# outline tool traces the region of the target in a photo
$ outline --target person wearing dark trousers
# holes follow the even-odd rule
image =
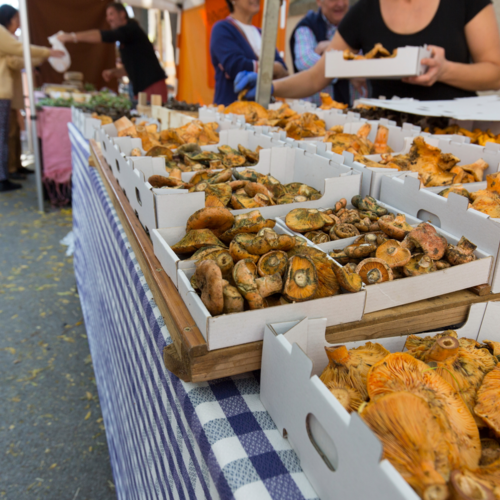
[[[6,192],[21,188],[21,185],[10,181],[8,177],[9,163],[9,138],[11,107],[11,101],[13,97],[13,77],[9,64],[10,56],[23,57],[23,46],[5,26],[10,24],[12,20],[18,14],[16,9],[9,5],[5,4],[0,7],[0,192]],[[46,47],[31,46],[30,50],[32,58],[62,57],[65,52],[50,49]]]
[[[317,64],[334,35],[339,24],[349,9],[349,0],[316,0],[318,7],[318,11],[310,11],[296,26],[290,39],[290,47],[295,73],[306,70]],[[321,91],[327,93],[338,102],[350,104],[350,96],[349,81],[345,79],[335,80]],[[312,96],[305,99],[318,105],[322,103],[318,92]]]
[[[161,66],[153,47],[146,34],[135,20],[129,18],[126,8],[120,3],[109,3],[106,12],[106,19],[112,30],[91,30],[73,33],[63,33],[57,37],[64,43],[103,43],[119,43],[119,49],[123,67],[104,70],[102,74],[104,80],[108,83],[111,79],[128,76],[135,96],[140,92],[146,93],[149,101],[152,95],[161,95],[164,103],[168,100],[168,94],[165,71]]]

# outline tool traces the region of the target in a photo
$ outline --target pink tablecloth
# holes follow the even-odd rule
[[[71,147],[67,125],[71,120],[71,109],[62,107],[43,107],[42,111],[38,113],[38,134],[42,141],[43,175],[44,180],[48,180],[53,181],[58,184],[65,184],[70,181],[72,172]]]

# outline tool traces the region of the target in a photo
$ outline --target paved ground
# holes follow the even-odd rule
[[[0,499],[19,500],[53,499],[58,500],[107,500],[116,498],[104,429],[89,349],[73,272],[73,259],[65,256],[66,248],[58,243],[72,228],[71,210],[50,210],[45,214],[38,214],[34,179],[24,182],[25,189],[10,194],[0,194],[0,468]]]

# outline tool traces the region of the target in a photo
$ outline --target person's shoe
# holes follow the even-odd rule
[[[16,180],[20,180],[22,181],[27,179],[26,175],[23,174],[17,171],[9,174],[9,179]]]
[[[17,173],[21,174],[26,175],[34,174],[35,172],[34,170],[30,170],[30,169],[23,167],[21,167],[17,169]]]
[[[21,184],[14,183],[7,179],[8,180],[0,181],[0,192],[7,192],[23,188]]]

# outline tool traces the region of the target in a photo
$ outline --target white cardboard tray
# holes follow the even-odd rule
[[[478,127],[482,129],[491,128],[494,134],[500,132],[499,122],[500,110],[500,97],[496,95],[483,96],[437,101],[421,101],[410,98],[403,98],[395,97],[389,100],[384,98],[376,99],[360,99],[359,102],[364,104],[422,116],[442,116],[458,120],[462,122],[469,122],[468,126],[473,128]]]
[[[271,322],[292,321],[306,317],[317,318],[324,318],[327,326],[337,325],[361,320],[363,312],[366,295],[364,290],[353,294],[342,294],[331,297],[262,309],[212,317],[197,294],[191,286],[190,279],[194,272],[194,268],[178,270],[178,290],[190,313],[208,344],[208,349],[212,350],[263,340],[265,325]]]
[[[313,208],[337,201],[341,192],[351,197],[359,193],[361,177],[350,168],[336,162],[330,153],[311,153],[317,149],[310,144],[305,148],[273,148],[260,151],[260,161],[254,169],[264,174],[271,174],[282,183],[297,182],[306,183],[324,194],[319,200],[287,205],[290,209],[305,206]],[[146,173],[165,174],[164,166],[159,164],[164,160],[151,158],[130,158],[125,163],[134,166],[132,176],[130,167],[121,167],[120,185],[135,192],[137,196],[129,199],[141,222],[148,229],[182,226],[190,215],[205,206],[204,193],[189,193],[185,190],[154,189],[147,181]],[[282,214],[282,205],[259,208],[265,218],[272,218]],[[191,174],[182,174],[186,181]],[[245,212],[234,210],[235,214]],[[125,171],[127,178],[122,177]],[[154,160],[161,160],[155,164]]]
[[[85,113],[80,109],[73,106],[71,108],[72,122],[87,140],[94,138],[95,130],[96,129],[101,127],[101,121],[98,119],[92,118],[90,113]]]
[[[261,376],[261,401],[282,434],[288,441],[298,455],[303,470],[317,494],[323,500],[329,499],[418,500],[419,497],[387,460],[382,460],[382,444],[356,413],[349,414],[318,378],[328,361],[323,347],[330,345],[325,338],[326,319],[305,318],[297,321],[268,325],[265,330]],[[499,341],[500,302],[472,304],[467,322],[457,333],[459,337],[473,338],[480,342],[486,339]],[[403,351],[406,338],[402,336],[374,340],[392,352]],[[345,344],[348,349],[363,345],[364,341]]]
[[[343,51],[330,51],[326,52],[325,70],[325,76],[329,78],[400,78],[424,74],[427,67],[421,64],[421,60],[431,56],[430,50],[425,47],[417,47],[407,46],[399,48],[396,57],[392,58],[356,60],[345,60],[343,56]]]
[[[486,274],[486,269],[481,267],[482,271],[476,277],[468,272],[465,276],[465,268],[471,264],[485,263],[485,259],[454,267],[444,270],[445,274],[450,271],[464,272],[464,278],[468,285],[457,288],[458,284],[450,279],[449,286],[454,288],[453,291],[487,283],[491,284],[493,293],[500,293],[499,255],[500,247],[500,225],[486,215],[475,210],[468,210],[468,200],[464,197],[451,193],[447,199],[425,189],[421,189],[419,180],[412,177],[393,178],[385,176],[382,181],[381,194],[381,202],[390,202],[393,207],[424,221],[428,220],[448,238],[459,240],[463,235],[474,243],[483,254],[491,256],[491,270]],[[448,292],[442,290],[438,295]],[[478,282],[486,277],[486,281]],[[475,280],[476,284],[468,284]],[[442,271],[433,274],[439,275]],[[444,281],[443,287],[447,286]]]

